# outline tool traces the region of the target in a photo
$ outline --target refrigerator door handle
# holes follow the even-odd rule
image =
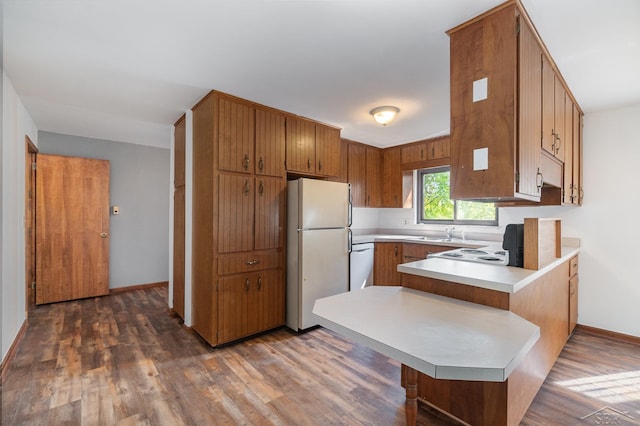
[[[352,199],[351,186],[352,185],[348,184],[348,227],[352,227],[352,212],[353,206]]]
[[[353,245],[352,230],[350,229],[348,229],[348,253],[352,253],[353,249]]]

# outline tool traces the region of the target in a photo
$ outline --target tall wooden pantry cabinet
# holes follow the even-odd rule
[[[192,326],[207,342],[214,346],[277,327],[284,324],[285,315],[284,246],[285,236],[286,182],[285,159],[285,117],[281,112],[213,90],[193,108],[193,187]]]

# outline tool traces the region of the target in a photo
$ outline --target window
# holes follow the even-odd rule
[[[422,208],[418,207],[418,222],[423,223],[466,224],[498,226],[498,210],[494,203],[489,203],[455,200],[450,200],[450,168],[446,167],[418,170],[418,200],[422,200]]]

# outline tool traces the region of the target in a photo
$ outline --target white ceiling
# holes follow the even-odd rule
[[[40,130],[168,148],[171,125],[212,88],[343,128],[343,137],[383,147],[449,133],[449,43],[445,31],[502,2],[496,0],[57,0],[4,0],[4,68]],[[522,0],[582,109],[587,113],[640,102],[640,0]],[[402,110],[394,123],[386,127],[375,124],[367,111],[384,103],[398,106]]]

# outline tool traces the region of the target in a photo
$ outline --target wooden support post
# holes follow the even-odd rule
[[[417,410],[417,377],[418,375],[416,370],[410,367],[405,365],[406,369],[406,404],[405,408],[406,414],[406,422],[407,426],[416,426]]]

